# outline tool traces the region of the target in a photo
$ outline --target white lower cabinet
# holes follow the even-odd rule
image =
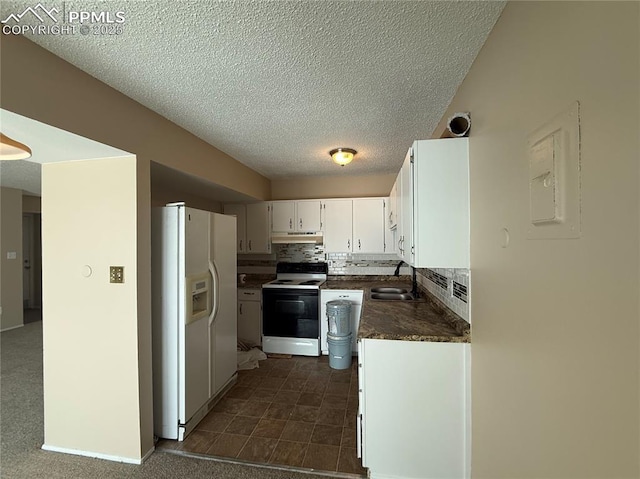
[[[238,307],[237,338],[250,341],[257,345],[261,344],[262,335],[261,318],[261,289],[238,289]]]
[[[328,327],[328,320],[326,312],[326,306],[328,302],[336,300],[345,300],[351,302],[351,320],[352,342],[352,351],[356,353],[358,352],[356,340],[363,300],[363,290],[321,290],[320,294],[321,308],[321,353],[328,356],[328,345],[327,341]]]
[[[359,382],[358,449],[362,456],[363,466],[368,468],[371,479],[393,478],[422,479],[470,478],[470,439],[469,384],[470,345],[465,343],[428,342],[364,339],[359,341]]]

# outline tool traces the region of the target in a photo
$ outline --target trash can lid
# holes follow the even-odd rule
[[[334,300],[327,302],[327,307],[336,308],[350,308],[351,306],[351,302],[346,300]]]

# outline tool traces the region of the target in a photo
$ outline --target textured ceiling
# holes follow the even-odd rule
[[[502,10],[504,2],[392,1],[199,1],[94,2],[86,1],[46,2],[46,6],[56,5],[61,10],[125,11],[125,21],[121,35],[32,35],[28,38],[174,122],[269,178],[342,174],[396,173],[412,140],[430,136]],[[360,151],[351,165],[342,169],[331,162],[327,151],[338,146],[352,147]],[[36,3],[3,1],[2,17]]]

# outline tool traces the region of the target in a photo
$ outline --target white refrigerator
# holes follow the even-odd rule
[[[211,404],[237,377],[237,351],[236,218],[186,207],[182,202],[152,209],[152,318],[153,340],[154,426],[155,436],[182,441],[207,413]]]

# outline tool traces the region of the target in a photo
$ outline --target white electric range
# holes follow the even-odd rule
[[[273,353],[312,356],[320,356],[320,327],[319,323],[320,313],[319,309],[320,305],[319,297],[320,287],[327,280],[328,268],[327,263],[286,263],[282,262],[277,265],[277,279],[262,285],[263,324],[263,352],[268,353]]]

